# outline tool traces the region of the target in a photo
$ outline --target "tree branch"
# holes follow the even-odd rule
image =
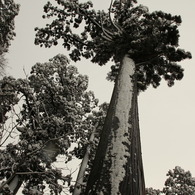
[[[120,35],[124,32],[122,31],[121,28],[118,27],[113,21],[111,17],[111,9],[113,2],[113,0],[111,0],[110,6],[109,9],[109,17],[110,21],[112,24],[117,30]]]

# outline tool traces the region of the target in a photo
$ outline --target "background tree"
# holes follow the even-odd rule
[[[84,193],[86,185],[86,181],[87,181],[92,167],[94,163],[95,153],[97,149],[99,141],[100,136],[104,125],[105,120],[109,105],[108,103],[104,103],[99,106],[99,110],[93,110],[91,114],[88,116],[88,120],[89,118],[93,124],[94,128],[90,135],[90,137],[87,145],[86,146],[86,142],[81,142],[81,147],[76,150],[77,152],[78,157],[82,159],[82,161],[80,167],[75,184],[70,191],[73,192],[73,195],[76,195]]]
[[[159,195],[162,193],[160,192],[162,191],[158,190],[151,188],[146,188],[146,195]]]
[[[195,178],[191,175],[190,171],[186,171],[180,167],[178,166],[176,166],[173,170],[169,170],[167,174],[168,177],[165,182],[165,186],[163,189],[163,193],[165,193],[165,195],[193,195],[195,192]]]
[[[50,190],[50,194],[59,194],[63,191],[68,190],[67,186],[70,186],[71,175],[62,173],[60,169],[55,168],[54,163],[58,155],[63,155],[65,163],[69,162],[73,156],[81,156],[81,154],[77,155],[77,151],[81,151],[81,147],[87,145],[88,137],[94,126],[92,119],[88,118],[88,114],[97,106],[98,101],[94,96],[93,91],[87,91],[88,83],[88,77],[79,74],[76,68],[68,64],[68,59],[63,55],[57,55],[46,63],[38,63],[33,66],[29,77],[25,79],[15,79],[11,77],[4,77],[1,81],[1,92],[5,94],[10,93],[14,96],[14,101],[6,98],[2,101],[2,108],[6,110],[2,124],[6,124],[6,115],[11,110],[16,112],[15,117],[17,118],[10,131],[11,136],[15,133],[19,135],[17,140],[6,145],[6,140],[4,135],[1,143],[0,166],[0,178],[2,182],[0,186],[0,192],[4,194],[11,194],[10,189],[15,195],[23,183],[24,185],[23,194],[43,194],[45,187],[48,186]],[[72,142],[79,145],[73,150],[69,150]],[[17,113],[15,106],[16,104],[23,105]]]
[[[46,18],[54,17],[54,20],[44,28],[36,28],[37,32],[35,42],[41,46],[51,47],[58,44],[58,40],[62,38],[64,47],[70,52],[70,58],[75,61],[82,59],[80,57],[91,58],[92,62],[102,65],[106,64],[109,60],[113,60],[117,64],[113,66],[110,75],[117,78],[110,105],[96,154],[93,167],[89,176],[85,194],[145,194],[145,190],[142,163],[140,138],[138,120],[137,97],[138,91],[144,91],[150,83],[154,87],[159,86],[162,78],[166,80],[169,86],[173,85],[175,80],[180,80],[183,76],[183,70],[178,63],[182,60],[191,57],[190,53],[178,48],[179,34],[178,27],[181,22],[181,17],[165,13],[158,11],[150,13],[147,7],[141,5],[135,6],[133,1],[122,2],[118,1],[111,2],[108,12],[92,10],[92,2],[80,3],[76,0],[72,1],[68,1],[58,0],[57,2],[60,6],[54,6],[49,2],[44,8]],[[80,33],[72,29],[80,27]],[[125,97],[125,101],[121,101],[120,97]],[[123,112],[124,117],[120,118]]]
[[[12,0],[8,0],[4,1],[5,0],[0,0],[0,55],[1,55],[5,52],[7,52],[10,45],[10,41],[13,40],[14,36],[16,35],[14,31],[15,26],[14,21],[16,15],[17,17],[19,10],[19,5],[17,4]]]
[[[19,5],[14,3],[14,1],[13,0],[9,0],[3,1],[5,0],[0,0],[0,76],[4,75],[3,74],[5,65],[6,65],[6,61],[4,57],[4,53],[7,52],[12,40],[13,40],[14,36],[16,36],[16,35],[14,31],[15,27],[14,20],[17,15],[18,15],[19,11]]]
[[[193,195],[195,192],[195,178],[191,175],[190,171],[186,171],[180,167],[178,166],[176,166],[173,170],[169,170],[167,174],[168,177],[165,182],[165,188],[164,186],[163,190],[158,190],[151,188],[146,188],[146,195],[164,195],[162,194],[169,195]]]

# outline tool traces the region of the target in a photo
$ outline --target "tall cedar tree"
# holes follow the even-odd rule
[[[79,3],[78,0],[67,1],[63,0],[55,0],[60,6],[53,6],[49,1],[44,8],[45,13],[44,18],[54,18],[51,24],[47,24],[45,28],[36,28],[37,32],[35,42],[38,45],[48,47],[58,44],[59,39],[63,39],[63,46],[69,51],[71,59],[75,61],[81,60],[81,57],[90,58],[92,62],[101,65],[105,64],[112,59],[115,63],[109,76],[115,79],[115,86],[107,116],[100,139],[92,169],[86,187],[85,194],[94,194],[114,195],[118,194],[141,195],[145,194],[145,190],[142,161],[141,152],[141,147],[138,120],[137,97],[138,91],[144,91],[150,84],[155,88],[159,86],[162,78],[166,80],[169,86],[173,86],[175,80],[181,80],[183,76],[183,68],[177,63],[184,59],[191,58],[191,54],[178,47],[179,34],[178,27],[181,23],[181,17],[165,13],[161,11],[149,12],[148,8],[142,5],[135,6],[136,1],[111,1],[108,12],[102,11],[95,11],[91,2]],[[79,31],[73,31],[79,27]]]

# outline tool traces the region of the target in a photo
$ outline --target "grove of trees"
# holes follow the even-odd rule
[[[44,7],[45,14],[42,18],[49,18],[50,23],[43,28],[36,27],[35,44],[47,47],[56,46],[62,39],[64,48],[69,52],[70,59],[76,62],[83,58],[90,59],[92,63],[96,63],[102,66],[110,61],[114,63],[107,78],[113,80],[115,84],[111,100],[109,104],[98,105],[98,101],[92,91],[88,91],[88,77],[78,73],[77,68],[70,65],[69,59],[65,56],[60,54],[43,63],[38,63],[33,66],[29,76],[24,79],[16,79],[12,77],[4,77],[0,82],[0,125],[1,130],[0,177],[1,181],[0,188],[0,194],[16,194],[22,186],[22,194],[44,194],[45,190],[49,190],[50,194],[61,194],[69,191],[75,195],[83,194],[88,195],[148,195],[164,193],[168,195],[175,194],[194,194],[194,180],[189,173],[178,167],[168,173],[169,177],[165,183],[163,191],[145,188],[144,173],[142,159],[139,123],[138,104],[137,100],[139,93],[146,90],[150,84],[155,88],[159,86],[162,79],[166,80],[169,87],[173,86],[175,81],[183,78],[183,69],[178,62],[191,57],[190,53],[178,47],[179,43],[179,34],[178,27],[181,23],[181,17],[165,13],[161,11],[149,12],[148,8],[142,5],[137,5],[135,0],[121,1],[117,0],[111,1],[108,12],[94,10],[92,2],[81,3],[77,0],[52,0],[59,5],[53,6],[50,0]],[[71,174],[68,174],[54,166],[56,159],[62,156],[65,163],[71,162],[72,158],[83,159],[77,182],[73,186]],[[18,10],[18,5],[10,12],[13,13],[11,25]],[[7,35],[1,39],[5,42],[6,49],[8,46]],[[11,32],[9,40],[13,37],[13,26],[10,26]],[[8,139],[19,140],[14,143]]]

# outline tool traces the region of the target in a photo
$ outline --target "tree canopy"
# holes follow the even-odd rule
[[[53,21],[44,28],[36,28],[37,33],[36,34],[35,44],[42,46],[49,47],[53,45],[57,45],[59,39],[63,39],[63,45],[70,53],[71,60],[77,61],[82,58],[80,57],[91,58],[92,62],[97,63],[100,65],[106,64],[110,60],[114,60],[115,64],[112,68],[112,72],[117,71],[117,65],[126,54],[135,61],[139,90],[145,90],[150,83],[154,87],[159,86],[162,78],[163,78],[167,81],[169,86],[173,85],[175,80],[180,80],[183,76],[183,68],[177,63],[186,58],[191,58],[191,54],[179,48],[179,34],[178,27],[181,23],[181,17],[165,13],[161,11],[157,11],[150,13],[148,8],[142,5],[135,6],[137,5],[131,1],[131,5],[123,4],[117,0],[112,3],[112,0],[108,12],[102,11],[94,11],[92,2],[81,3],[77,0],[70,1],[56,0],[59,6],[54,6],[50,1],[45,5],[44,10],[45,14],[42,18],[53,18]],[[78,27],[79,31],[73,29],[77,29]]]
[[[173,170],[169,170],[167,174],[168,177],[165,182],[165,186],[163,189],[163,193],[165,193],[167,195],[193,195],[195,192],[195,179],[190,172],[191,171],[186,171],[180,167],[178,166],[176,166]]]
[[[160,195],[161,193],[161,191],[159,190],[153,189],[151,186],[150,188],[146,188],[146,195]]]
[[[173,170],[169,170],[167,174],[167,178],[168,177],[165,182],[165,186],[162,190],[158,190],[151,188],[147,188],[146,191],[146,195],[164,195],[162,194],[169,195],[194,195],[195,191],[195,179],[190,172],[191,171],[186,171],[180,167],[178,166],[176,166]]]
[[[14,3],[14,1],[12,0],[0,0],[0,76],[2,76],[4,72],[4,68],[6,64],[6,61],[3,54],[8,51],[8,49],[11,43],[11,39],[12,41],[15,35],[16,35],[14,31],[15,27],[14,18],[18,15],[19,11],[19,5]]]
[[[88,144],[88,137],[93,128],[95,122],[99,116],[88,116],[97,105],[98,101],[94,96],[93,91],[87,91],[88,83],[88,77],[78,73],[77,68],[68,64],[68,59],[63,55],[58,55],[44,63],[38,63],[33,66],[29,77],[25,79],[15,79],[11,77],[5,77],[0,81],[1,91],[4,95],[5,99],[2,99],[0,107],[4,112],[1,111],[1,126],[3,134],[1,142],[1,146],[6,145],[5,149],[1,148],[0,161],[0,168],[1,184],[0,191],[6,194],[11,194],[8,190],[7,185],[12,178],[18,176],[20,181],[24,182],[23,194],[34,194],[43,192],[46,184],[48,184],[50,189],[50,194],[54,194],[59,193],[64,190],[63,183],[70,185],[71,175],[63,175],[60,169],[54,168],[52,165],[58,155],[63,155],[66,163],[72,159],[72,155],[82,159],[81,149]],[[11,129],[5,129],[5,125],[9,115],[9,111],[13,112],[16,118],[12,125]],[[12,143],[6,144],[7,136],[13,136],[14,134],[19,135],[17,140]],[[72,142],[79,144],[75,149],[69,150]],[[23,105],[17,113],[16,105]]]
[[[14,20],[16,15],[17,17],[19,10],[19,5],[17,4],[12,0],[0,0],[0,55],[2,55],[2,53],[7,52],[10,45],[10,41],[14,39],[12,38],[16,35],[14,31],[15,27]]]

